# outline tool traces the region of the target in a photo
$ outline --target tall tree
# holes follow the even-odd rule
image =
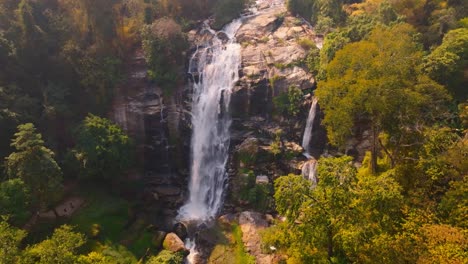
[[[31,191],[31,195],[37,200],[37,204],[42,210],[58,199],[60,194],[62,177],[62,172],[58,164],[54,159],[54,153],[49,149],[44,146],[44,142],[41,134],[36,132],[36,129],[32,123],[29,123],[18,126],[18,131],[14,136],[11,145],[17,150],[8,156],[5,163],[6,173],[10,179],[21,178]]]
[[[389,132],[394,142],[401,144],[405,133],[418,131],[424,125],[438,119],[446,113],[441,106],[445,104],[449,97],[445,89],[425,76],[419,71],[422,53],[419,46],[414,42],[415,32],[408,24],[399,24],[391,28],[379,27],[373,30],[367,40],[349,44],[339,51],[327,67],[327,79],[319,84],[316,94],[325,113],[324,123],[331,143],[341,147],[353,132],[356,122],[367,123],[370,127],[372,138],[372,147],[371,169],[376,172],[379,143],[378,136],[383,131]]]
[[[130,138],[118,126],[107,119],[89,114],[82,123],[77,132],[77,144],[73,150],[73,154],[80,163],[82,177],[90,177],[108,179],[117,178],[128,169],[131,164],[132,158],[132,144]]]

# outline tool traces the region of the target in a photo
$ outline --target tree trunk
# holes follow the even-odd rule
[[[371,165],[370,163],[371,172],[372,174],[376,174],[377,170],[377,166],[378,144],[378,134],[377,129],[373,124],[372,129],[372,140],[371,159]]]
[[[327,241],[328,253],[328,259],[330,264],[333,256],[333,235],[332,230],[330,225],[327,229],[327,235],[328,243]]]

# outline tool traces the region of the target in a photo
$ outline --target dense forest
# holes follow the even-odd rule
[[[238,191],[245,208],[276,216],[261,233],[262,254],[272,254],[276,263],[468,263],[468,0],[289,0],[285,3],[288,15],[304,20],[324,42],[318,49],[313,39],[297,39],[308,54],[296,64],[315,77],[316,84],[305,91],[291,85],[286,93],[272,95],[272,120],[291,120],[300,116],[305,95],[310,92],[316,97],[323,113],[321,124],[325,130],[330,154],[317,157],[317,181],[310,181],[293,170],[278,176],[268,188],[255,185],[255,180],[240,184],[247,189]],[[142,50],[147,68],[148,82],[161,88],[166,96],[173,96],[178,87],[187,86],[186,67],[194,50],[189,33],[202,27],[204,19],[210,18],[212,29],[219,29],[245,12],[252,1],[242,0],[0,0],[0,263],[183,263],[188,251],[169,247],[150,219],[163,210],[143,219],[136,216],[147,206],[142,197],[144,180],[133,180],[131,175],[143,171],[137,140],[112,120],[112,106],[115,95],[124,89],[135,50]],[[233,259],[226,263],[256,263],[242,244],[242,233],[236,224],[230,231],[234,240]],[[290,159],[282,140],[289,137],[279,130],[272,136],[268,164]],[[364,158],[360,160],[347,151],[348,141],[364,132],[370,141]],[[249,169],[255,170],[256,161],[245,155],[240,158]],[[271,89],[279,78],[273,76],[268,83]],[[285,13],[274,18],[283,22]],[[274,64],[278,69],[290,66]]]

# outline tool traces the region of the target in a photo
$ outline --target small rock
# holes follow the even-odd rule
[[[163,242],[163,248],[172,252],[188,252],[188,250],[185,246],[182,240],[174,233],[171,233],[167,234]]]
[[[267,214],[266,213],[265,218],[269,224],[273,224],[275,219],[274,218],[271,214]]]
[[[218,222],[222,225],[225,226],[229,226],[235,221],[236,217],[236,215],[234,214],[226,214],[224,215],[223,215],[218,218]]]
[[[260,175],[256,177],[256,184],[268,184],[269,182],[269,180],[268,176],[264,175]]]

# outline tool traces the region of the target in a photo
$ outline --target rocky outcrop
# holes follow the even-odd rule
[[[304,90],[313,88],[315,82],[313,76],[304,69],[303,63],[308,51],[299,44],[302,39],[313,39],[315,35],[308,25],[296,18],[287,14],[284,6],[280,5],[268,9],[259,15],[247,19],[236,35],[238,41],[242,46],[242,66],[241,73],[242,77],[234,92],[233,99],[233,113],[237,115],[241,114],[255,115],[270,116],[272,108],[272,97],[276,96],[287,91],[289,86],[296,86]]]
[[[132,56],[125,61],[126,75],[125,81],[117,89],[110,115],[111,119],[126,131],[132,138],[137,146],[137,160],[139,165],[144,168],[142,173],[134,172],[131,178],[137,180],[144,180],[146,189],[141,192],[146,203],[144,209],[150,211],[148,215],[155,215],[155,210],[163,212],[167,219],[155,219],[154,224],[161,225],[155,221],[164,221],[168,223],[165,229],[169,230],[171,226],[170,221],[175,216],[176,210],[184,203],[184,191],[187,185],[188,177],[188,150],[190,143],[190,116],[186,110],[184,86],[175,87],[169,92],[164,90],[148,79],[147,74],[148,68],[141,48],[136,48]]]

